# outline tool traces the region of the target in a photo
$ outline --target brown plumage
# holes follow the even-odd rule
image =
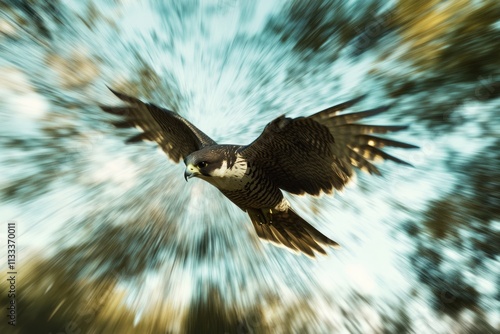
[[[217,145],[214,141],[185,119],[169,110],[157,107],[151,104],[145,103],[137,99],[115,91],[109,88],[111,92],[123,101],[127,102],[129,105],[125,107],[112,107],[100,106],[103,111],[116,115],[122,116],[124,120],[113,123],[117,128],[136,127],[142,128],[142,132],[128,139],[126,143],[132,143],[144,140],[156,141],[167,155],[175,162],[178,162],[189,154],[206,146]]]
[[[381,174],[372,162],[378,158],[408,165],[407,163],[382,151],[382,147],[417,148],[413,145],[378,137],[372,135],[403,130],[407,126],[384,126],[357,124],[358,120],[385,112],[390,107],[383,107],[355,113],[341,113],[360,101],[361,97],[334,106],[307,117],[289,118],[281,116],[269,123],[259,137],[249,145],[219,145],[196,127],[176,113],[111,90],[121,100],[129,104],[124,107],[101,107],[105,112],[122,116],[122,120],[114,123],[118,128],[137,126],[142,132],[126,141],[130,143],[145,140],[156,141],[175,163],[183,159],[186,165],[185,178],[198,177],[214,185],[231,201],[249,214],[257,234],[260,238],[313,257],[315,252],[327,254],[322,246],[339,246],[336,242],[325,236],[294,212],[280,190],[296,194],[318,195],[322,192],[329,193],[343,188],[353,176],[355,167],[373,174]]]

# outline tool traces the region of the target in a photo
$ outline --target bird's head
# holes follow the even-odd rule
[[[225,155],[220,150],[212,149],[208,147],[192,153],[183,160],[186,166],[184,176],[186,181],[190,178],[194,177],[198,177],[206,180],[214,176],[218,175],[217,171],[221,169],[222,165],[225,160]]]

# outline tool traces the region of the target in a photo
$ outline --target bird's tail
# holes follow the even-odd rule
[[[311,257],[315,257],[314,251],[326,255],[326,250],[321,246],[340,248],[339,244],[325,236],[297,214],[289,207],[283,210],[270,209],[248,209],[247,211],[251,219],[258,236],[263,239],[273,243],[279,246],[283,246],[295,252],[303,253]]]

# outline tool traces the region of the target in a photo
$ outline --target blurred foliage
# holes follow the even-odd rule
[[[14,19],[15,23],[31,36],[34,40],[45,45],[54,38],[54,34],[51,28],[52,24],[59,28],[67,25],[61,10],[65,6],[61,6],[60,0],[49,0],[45,1],[31,0],[7,0],[0,3],[0,12],[5,13],[7,17]]]
[[[268,23],[268,28],[280,35],[283,43],[294,42],[294,50],[305,56],[324,48],[330,55],[330,60],[336,59],[339,53],[347,44],[360,37],[361,27],[366,27],[371,24],[382,6],[379,1],[366,1],[348,2],[340,0],[332,0],[304,1],[294,0],[285,10],[285,14],[275,18]]]
[[[170,242],[169,238],[173,235],[174,224],[165,224],[165,216],[152,217],[145,221],[135,221],[127,223],[123,226],[113,226],[111,222],[106,224],[106,219],[101,219],[102,224],[95,229],[86,240],[74,246],[69,247],[58,254],[57,260],[66,265],[66,269],[76,278],[80,276],[84,278],[92,274],[104,279],[109,279],[109,274],[119,272],[121,277],[126,279],[136,277],[147,270],[157,270],[163,259],[162,252]]]
[[[475,1],[462,0],[452,1],[431,0],[420,2],[408,0],[399,0],[396,4],[391,20],[391,27],[398,32],[404,52],[399,57],[401,62],[411,63],[410,72],[406,74],[397,73],[385,86],[392,97],[399,97],[419,94],[419,105],[408,110],[432,128],[447,131],[452,127],[463,124],[462,120],[448,116],[468,101],[476,101],[483,102],[500,96],[500,58],[498,52],[500,45],[498,21],[500,20],[500,2],[495,0]]]
[[[466,280],[464,274],[454,260],[447,257],[445,252],[457,253],[462,265],[462,270],[469,270],[475,273],[488,272],[484,265],[484,258],[496,259],[500,254],[500,234],[493,224],[500,221],[500,159],[499,142],[498,140],[475,155],[471,160],[457,164],[456,169],[461,180],[449,194],[431,202],[421,222],[408,222],[407,231],[413,240],[417,240],[417,246],[411,260],[420,280],[430,288],[433,294],[435,310],[454,316],[465,308],[473,311],[480,317],[483,313],[480,302],[480,294],[474,286],[473,282]]]
[[[500,234],[495,231],[491,224],[496,221],[500,221],[500,168],[500,153],[498,149],[500,141],[498,140],[478,153],[470,160],[457,165],[456,170],[461,180],[453,190],[448,195],[431,202],[423,222],[425,227],[434,238],[443,239],[453,239],[459,242],[463,242],[460,231],[467,228],[471,231],[474,250],[482,252],[487,256],[493,258],[500,255]]]
[[[479,302],[479,293],[470,283],[464,280],[461,272],[447,270],[450,264],[443,257],[439,250],[435,250],[436,245],[431,242],[418,242],[416,252],[409,258],[418,275],[418,279],[430,288],[432,299],[432,305],[435,310],[449,315],[455,318],[458,316],[459,312],[468,309],[476,313],[481,313]],[[432,244],[428,246],[424,245]]]
[[[136,314],[125,306],[126,297],[117,286],[117,282],[122,272],[113,271],[109,272],[106,278],[91,278],[89,274],[84,278],[78,278],[73,269],[68,269],[66,262],[52,259],[46,260],[39,258],[33,258],[28,262],[22,264],[23,271],[17,283],[18,297],[18,326],[14,327],[8,326],[5,321],[0,323],[0,332],[5,333],[111,333],[130,333]],[[174,321],[177,311],[167,305],[163,307],[161,318],[150,315],[144,317],[145,319],[135,327],[136,333],[165,333],[165,329]],[[83,263],[80,269],[86,268]]]
[[[458,0],[453,1],[431,0],[420,2],[408,0],[399,0],[396,5],[393,23],[398,29],[403,39],[402,43],[407,44],[408,50],[403,57],[413,62],[417,70],[432,75],[428,78],[429,84],[437,84],[444,79],[448,84],[454,82],[475,81],[481,75],[488,75],[497,71],[500,66],[500,58],[497,53],[500,48],[499,30],[496,26],[500,17],[500,2],[494,0],[480,1]]]
[[[228,333],[247,334],[258,332],[263,332],[262,314],[259,314],[258,309],[252,310],[245,310],[245,312],[237,311],[227,307],[221,296],[223,292],[214,287],[208,287],[206,290],[206,295],[200,297],[192,303],[186,319],[186,327],[185,332],[190,334],[207,333]]]
[[[477,154],[471,160],[464,163],[458,168],[462,181],[458,186],[457,193],[464,193],[468,195],[470,200],[464,203],[464,208],[468,211],[469,215],[475,218],[482,223],[486,223],[490,221],[500,221],[500,167],[500,139],[498,139]],[[500,241],[495,244],[500,245]]]

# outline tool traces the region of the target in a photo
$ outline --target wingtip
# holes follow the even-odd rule
[[[329,255],[326,249],[331,248],[335,250],[341,250],[342,246],[331,239],[330,241],[332,241],[326,244],[321,242],[318,242],[319,247],[321,251],[316,248],[312,250],[314,251],[312,255],[309,254],[304,252],[300,252],[300,254],[302,254],[311,259],[316,259],[316,261],[319,257],[326,256],[326,257]]]
[[[359,95],[359,96],[345,102],[341,103],[336,106],[339,111],[347,109],[353,106],[358,103],[364,99],[368,96],[367,92],[366,94]]]
[[[408,144],[406,144],[407,146],[403,148],[410,149],[420,149],[420,147],[416,145],[406,143]]]
[[[117,91],[111,88],[110,86],[106,85],[105,85],[108,90],[112,92],[115,96],[121,99],[123,98],[121,97],[125,94],[120,93]]]
[[[334,249],[337,250],[341,250],[342,248],[342,246],[336,242],[333,243],[329,245],[329,246]]]
[[[119,94],[119,93],[110,87],[111,86],[105,85],[107,89],[111,91],[114,95],[118,96]]]
[[[111,88],[107,85],[105,85],[114,95],[123,101],[131,103],[136,103],[141,101],[135,98],[119,92]]]
[[[393,107],[394,105],[394,103],[390,103],[392,104],[388,104],[381,107],[382,110],[387,111]]]
[[[410,168],[415,168],[415,166],[414,165],[403,160],[402,159],[400,163],[399,161],[400,164],[406,166]]]
[[[102,105],[97,106],[104,112],[116,115],[123,115],[124,113],[124,108],[118,107],[114,107]]]
[[[328,238],[328,240],[319,240],[315,239],[319,244],[328,248],[332,248],[336,250],[340,249],[342,248],[340,244],[333,240]]]
[[[361,95],[360,95],[352,100],[354,105],[356,103],[357,103],[365,99],[368,95],[368,93],[366,93]]]

